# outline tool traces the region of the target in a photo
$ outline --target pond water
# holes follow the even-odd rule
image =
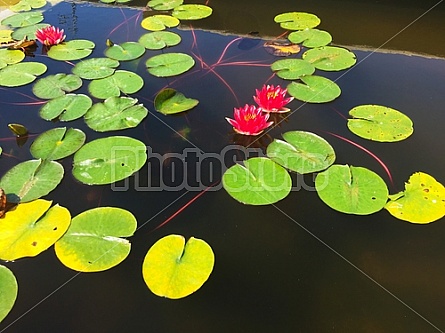
[[[14,272],[19,284],[19,294],[13,309],[0,325],[0,332],[394,332],[444,332],[445,278],[445,218],[426,225],[411,224],[394,218],[385,210],[368,216],[346,215],[333,210],[322,202],[313,188],[313,176],[292,176],[295,189],[288,197],[272,206],[245,206],[232,199],[219,184],[222,170],[243,159],[242,147],[250,147],[254,156],[273,139],[290,130],[304,130],[316,133],[330,142],[337,154],[336,163],[368,167],[384,179],[391,193],[400,192],[411,174],[422,170],[445,184],[443,144],[445,116],[445,77],[443,5],[439,5],[420,18],[434,3],[403,2],[325,1],[323,5],[311,2],[292,4],[283,0],[270,5],[210,0],[214,13],[210,18],[171,29],[182,36],[182,42],[171,50],[193,55],[197,61],[193,70],[178,77],[160,78],[149,76],[144,65],[146,58],[163,51],[148,51],[140,59],[122,63],[120,68],[138,72],[146,80],[143,89],[133,95],[150,110],[150,114],[138,127],[113,134],[134,137],[144,142],[152,153],[148,162],[135,176],[112,185],[90,186],[79,183],[71,174],[72,156],[61,160],[66,174],[61,184],[46,197],[69,209],[73,216],[91,208],[102,206],[122,207],[132,212],[138,220],[138,230],[130,239],[133,248],[127,259],[112,269],[97,273],[77,273],[62,265],[51,248],[36,257],[3,263]],[[264,83],[287,85],[285,81],[274,76],[269,65],[278,59],[264,50],[263,40],[246,34],[257,31],[261,37],[276,36],[284,32],[273,21],[274,15],[287,11],[307,11],[318,15],[322,21],[320,28],[331,32],[336,43],[347,45],[366,45],[371,49],[348,47],[357,55],[357,64],[347,71],[325,72],[321,75],[336,81],[343,91],[340,97],[327,104],[307,104],[297,101],[291,102],[292,113],[274,119],[279,125],[258,140],[237,136],[224,118],[232,116],[234,107],[253,102],[252,96]],[[215,254],[215,267],[209,279],[196,293],[181,300],[160,298],[151,293],[142,279],[141,265],[147,251],[159,238],[173,233],[203,239],[211,245]],[[97,44],[91,57],[103,57],[107,38],[116,43],[135,41],[147,31],[139,27],[145,12],[138,8],[114,7],[89,3],[63,2],[45,11],[45,22],[64,28],[68,39],[91,39]],[[44,121],[38,115],[39,107],[29,85],[19,88],[0,88],[1,175],[19,162],[32,159],[28,148],[37,134],[60,125],[78,128],[87,133],[87,141],[110,135],[93,132],[82,119],[63,124]],[[348,111],[359,104],[380,104],[399,110],[413,119],[415,132],[408,140],[394,143],[382,143],[365,140],[353,135],[346,126]],[[168,86],[199,100],[199,105],[185,114],[166,116],[154,111],[153,100],[158,90]],[[69,73],[73,65],[48,59],[38,48],[34,60],[48,64],[48,74]],[[8,123],[22,123],[31,133],[28,141],[19,145],[7,127]],[[377,155],[389,169],[392,178],[371,155],[338,137],[349,139]],[[387,45],[393,52],[373,51],[419,17],[417,21]],[[166,158],[161,169],[156,155]],[[190,204],[203,189],[208,190]],[[88,92],[85,84],[78,92]],[[156,230],[176,212],[176,216]],[[424,53],[428,57],[405,52]]]

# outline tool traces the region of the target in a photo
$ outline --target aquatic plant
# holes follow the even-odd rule
[[[238,108],[234,108],[234,119],[226,117],[226,119],[233,127],[233,128],[237,133],[247,135],[257,135],[263,132],[267,128],[271,126],[274,122],[268,122],[269,114],[263,113],[261,108],[258,108],[253,105],[246,104],[244,107]]]
[[[253,97],[255,101],[261,109],[265,112],[276,112],[281,113],[288,112],[291,110],[284,106],[292,101],[295,97],[286,97],[287,89],[282,88],[278,84],[275,88],[274,85],[263,85],[261,90],[256,89],[256,96]]]
[[[43,45],[50,46],[59,44],[65,40],[66,36],[65,34],[64,36],[64,30],[53,26],[47,26],[49,27],[42,28],[37,30],[35,34],[37,40],[43,44]]]

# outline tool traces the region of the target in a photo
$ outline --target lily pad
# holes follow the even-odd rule
[[[145,34],[140,37],[138,42],[146,48],[152,50],[158,50],[162,49],[166,47],[174,46],[180,43],[181,39],[180,35],[172,32],[166,31],[156,31],[149,33]]]
[[[46,65],[36,62],[26,62],[24,63],[18,63],[10,65],[0,70],[0,86],[15,87],[25,85],[34,81],[38,75],[45,73],[47,69]]]
[[[92,53],[92,49],[96,46],[93,42],[88,40],[72,40],[53,46],[48,50],[47,55],[51,58],[56,60],[67,61],[76,60],[84,58],[88,56]]]
[[[147,5],[155,10],[170,10],[182,4],[183,2],[183,0],[152,0],[148,2]]]
[[[335,152],[331,145],[323,138],[311,132],[299,131],[291,131],[283,134],[284,141],[276,139],[267,147],[267,156],[277,163],[290,170],[303,174],[321,171],[325,169],[334,163],[336,157]]]
[[[272,70],[277,72],[277,76],[283,79],[292,80],[298,79],[302,76],[308,75],[312,75],[315,71],[315,67],[310,63],[304,60],[300,59],[285,59],[281,60],[276,60],[271,66]]]
[[[29,12],[27,13],[20,13],[12,15],[2,20],[1,23],[3,25],[8,25],[14,28],[24,27],[39,23],[44,20],[42,12]]]
[[[55,98],[49,101],[40,109],[39,114],[43,119],[48,120],[53,120],[57,118],[61,121],[69,121],[77,119],[83,116],[93,104],[91,98],[86,95],[80,94],[67,94],[62,96]]]
[[[315,68],[326,71],[338,71],[346,69],[352,67],[356,62],[356,58],[355,54],[348,50],[344,48],[328,46],[311,49],[302,54],[302,58],[307,61],[313,64]]]
[[[180,20],[196,20],[205,18],[211,15],[212,13],[212,8],[208,6],[204,5],[196,4],[186,4],[175,7],[172,13],[172,17],[173,16]]]
[[[47,131],[38,136],[30,147],[30,151],[33,157],[37,159],[56,160],[64,158],[76,152],[85,142],[86,136],[81,130],[72,128],[68,129],[68,130],[64,127],[61,128],[55,128]]]
[[[5,29],[0,29],[0,43],[7,43],[13,41],[12,34],[13,30]]]
[[[107,77],[111,75],[115,72],[115,68],[119,66],[119,61],[114,59],[106,58],[90,58],[92,59],[87,59],[78,63],[73,67],[72,72],[73,74],[77,75],[83,79],[93,80],[94,79],[99,79]]]
[[[178,19],[172,16],[168,15],[155,15],[144,18],[141,22],[141,25],[144,29],[152,31],[159,31],[164,30],[167,28],[172,28],[177,26],[180,22]]]
[[[315,180],[316,191],[323,202],[333,209],[344,213],[362,215],[366,215],[374,213],[380,210],[384,207],[388,197],[388,190],[386,184],[377,174],[366,168],[343,165],[333,165],[325,171],[318,174]]]
[[[310,13],[300,12],[289,12],[281,14],[275,16],[274,21],[281,24],[280,25],[283,29],[292,30],[302,30],[315,27],[319,25],[322,21],[315,15]]]
[[[16,29],[12,34],[12,38],[16,40],[21,40],[25,37],[27,37],[29,41],[30,40],[36,39],[35,34],[35,32],[39,29],[41,29],[50,26],[49,24],[45,23],[39,23],[33,25]]]
[[[191,109],[196,106],[199,102],[198,100],[185,97],[182,93],[180,93],[175,90],[170,88],[167,88],[160,91],[156,96],[154,102],[155,109],[159,112],[166,114],[174,114],[185,111]]]
[[[148,115],[148,110],[141,104],[137,104],[138,100],[133,98],[123,97],[109,97],[102,103],[97,103],[93,105],[85,115],[85,123],[92,129],[99,132],[118,130],[135,127]]]
[[[306,30],[295,31],[289,34],[288,38],[290,42],[297,43],[302,43],[302,45],[306,47],[311,48],[319,47],[328,45],[332,40],[332,36],[326,31],[315,29],[304,29]]]
[[[109,4],[114,3],[120,4],[123,3],[127,3],[133,0],[100,0],[100,2]]]
[[[10,10],[16,12],[29,11],[33,9],[43,8],[46,4],[46,0],[21,0],[16,4],[14,5],[9,7]]]
[[[410,136],[414,132],[412,120],[402,113],[394,109],[388,107],[377,105],[360,105],[350,110],[349,113],[354,119],[348,119],[347,127],[355,134],[363,138],[381,142],[394,142],[403,140]]]
[[[148,72],[153,75],[159,77],[166,77],[178,75],[188,71],[194,66],[195,62],[193,58],[189,55],[182,53],[166,53],[150,57],[146,62],[146,67],[148,68]]]
[[[52,201],[40,199],[25,203],[19,203],[15,209],[8,212],[0,225],[0,258],[3,260],[14,260],[25,257],[34,257],[47,249],[51,246],[65,233],[69,226],[71,219],[70,212],[66,208],[56,205],[50,208]]]
[[[0,265],[0,293],[1,297],[0,302],[0,322],[6,317],[14,305],[18,292],[18,286],[17,281],[14,275],[6,266]]]
[[[274,203],[279,201],[286,197],[290,192],[292,184],[289,173],[282,167],[268,158],[259,157],[249,159],[244,162],[244,166],[236,164],[228,169],[223,175],[222,180],[223,186],[232,197],[244,204],[259,205],[265,205]]]
[[[445,187],[430,175],[420,172],[415,172],[409,179],[405,186],[405,190],[393,195],[388,196],[390,200],[385,206],[389,213],[399,219],[409,222],[423,224],[433,222],[442,218],[445,214]]]
[[[114,96],[117,97],[121,95],[121,91],[126,94],[132,94],[137,92],[143,87],[144,83],[143,79],[137,74],[129,71],[121,70],[116,70],[114,74],[105,78],[101,79],[94,80],[89,84],[88,89],[91,95],[97,98],[104,99]]]
[[[329,79],[320,76],[310,75],[300,77],[300,79],[304,84],[295,82],[291,82],[287,87],[289,94],[299,100],[310,103],[323,103],[331,101],[337,98],[341,94],[341,90],[337,84]]]
[[[45,77],[38,80],[34,85],[32,89],[34,95],[40,98],[45,99],[51,99],[59,97],[65,95],[65,92],[71,92],[76,90],[82,86],[82,80],[78,76],[73,74],[68,74],[61,73],[53,75],[49,75]]]
[[[136,218],[128,211],[120,208],[112,207],[101,207],[88,210],[74,217],[69,228],[62,238],[55,243],[55,251],[58,258],[64,265],[71,269],[82,272],[95,272],[107,270],[117,265],[127,257],[130,251],[131,245],[127,239],[120,237],[128,237],[133,235],[137,226]]]
[[[143,278],[149,289],[158,296],[174,299],[183,298],[193,293],[200,288],[208,279],[213,269],[215,259],[214,254],[210,246],[203,240],[192,237],[185,244],[185,237],[178,235],[168,235],[159,240],[150,248],[145,257],[142,268]]]
[[[18,137],[27,135],[28,134],[28,130],[24,125],[13,123],[9,124],[8,123],[8,127],[14,135]]]
[[[25,57],[25,53],[20,50],[16,50],[0,49],[0,70],[10,64],[13,64],[21,62]]]
[[[145,52],[145,47],[139,43],[135,42],[126,42],[121,44],[115,44],[105,50],[105,55],[110,58],[120,61],[128,61],[136,59],[143,55]]]
[[[127,178],[140,169],[145,163],[147,159],[146,146],[143,142],[129,137],[119,136],[112,136],[110,137],[97,139],[88,143],[78,150],[74,156],[73,167],[72,171],[75,178],[84,183],[89,185],[102,184],[109,184]]]
[[[39,198],[47,194],[57,187],[63,177],[64,171],[63,166],[54,161],[28,160],[29,161],[22,162],[16,165],[6,172],[0,180],[0,188],[3,189],[7,196],[8,202],[14,203],[31,201]]]

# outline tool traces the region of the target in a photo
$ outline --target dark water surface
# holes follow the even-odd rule
[[[382,176],[392,194],[401,191],[412,172],[423,171],[445,184],[443,143],[445,139],[445,59],[354,50],[359,63],[350,70],[336,73],[317,73],[338,81],[342,95],[330,104],[312,105],[293,101],[291,114],[257,143],[236,137],[223,117],[232,116],[233,108],[253,101],[254,91],[265,83],[287,85],[284,81],[274,76],[268,66],[238,66],[235,62],[269,65],[277,59],[265,51],[259,39],[239,39],[232,43],[222,61],[210,71],[206,68],[217,63],[225,47],[239,36],[192,29],[187,25],[173,30],[181,35],[183,42],[167,51],[193,53],[197,61],[193,70],[179,77],[163,79],[147,75],[144,63],[147,58],[163,51],[148,51],[141,59],[121,64],[120,68],[136,71],[145,79],[145,87],[135,95],[151,112],[138,128],[113,133],[97,134],[80,121],[53,124],[38,118],[39,105],[16,105],[33,101],[30,86],[12,89],[0,89],[0,134],[3,151],[0,166],[1,175],[17,163],[30,159],[29,146],[34,137],[20,148],[5,124],[19,122],[37,134],[57,126],[68,126],[83,129],[88,140],[111,135],[126,135],[142,140],[156,154],[176,153],[182,155],[167,160],[162,171],[147,168],[157,163],[154,159],[129,181],[116,184],[121,189],[128,185],[128,191],[115,191],[109,186],[87,186],[75,181],[71,174],[72,157],[64,159],[65,177],[60,186],[46,197],[68,208],[73,216],[97,206],[118,206],[129,210],[137,217],[139,229],[131,239],[132,247],[129,257],[115,268],[99,273],[79,274],[61,265],[51,248],[38,256],[4,264],[14,272],[19,284],[19,296],[13,309],[0,326],[0,332],[248,332],[439,332],[445,330],[443,311],[445,304],[445,219],[426,225],[416,225],[397,220],[384,210],[368,216],[355,216],[338,213],[326,206],[311,189],[313,176],[294,177],[294,184],[308,189],[297,190],[275,205],[256,207],[242,205],[231,198],[224,190],[208,191],[163,227],[153,230],[197,195],[197,190],[149,191],[148,180],[161,180],[172,188],[185,178],[177,167],[185,151],[221,154],[228,149],[224,157],[229,167],[242,153],[226,147],[233,144],[261,147],[288,130],[308,130],[323,136],[336,149],[336,163],[367,167]],[[156,297],[146,287],[141,274],[142,262],[147,251],[159,238],[172,233],[202,238],[212,246],[216,259],[213,273],[200,290],[180,301]],[[62,3],[45,12],[45,21],[65,29],[68,39],[85,38],[97,43],[92,57],[102,57],[107,37],[117,43],[136,40],[145,32],[139,25],[142,13],[135,9],[100,7],[84,3]],[[349,8],[351,20],[375,21],[371,11],[398,5],[394,2],[334,2],[326,2],[324,6],[311,2],[306,7],[277,2],[270,17],[256,16],[256,7],[232,1],[214,2],[214,17],[195,23],[210,30],[204,24],[226,17],[218,10],[224,6],[249,13],[238,25],[252,31],[273,24],[273,15],[290,10],[314,12],[323,19],[321,28],[330,31],[338,43],[380,46],[382,34],[359,39],[354,28],[335,29],[335,23],[346,25],[344,17],[336,13],[335,8]],[[400,110],[414,121],[415,131],[411,138],[397,143],[380,143],[363,140],[348,131],[345,118],[351,108],[361,104],[381,104]],[[196,108],[180,116],[164,116],[154,111],[152,102],[156,93],[167,85],[201,101]],[[220,179],[222,166],[203,163],[200,170],[201,182],[207,187]],[[48,74],[69,73],[72,65],[45,58],[38,49],[35,59],[48,65]],[[328,133],[344,136],[376,154],[390,168],[393,183],[380,165],[370,155]],[[419,40],[415,40],[413,49],[404,43],[401,50],[443,55],[443,42],[437,49],[418,46]],[[400,6],[400,12],[419,13],[431,7],[408,1]],[[398,21],[396,12],[390,28],[380,28],[391,36],[410,22]],[[197,185],[193,163],[186,171],[188,184]],[[263,35],[279,35],[282,31],[277,27]],[[88,92],[85,83],[78,93]],[[238,30],[220,25],[217,29]],[[438,7],[432,16],[444,12]]]

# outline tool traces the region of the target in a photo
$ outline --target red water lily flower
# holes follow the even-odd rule
[[[256,88],[256,96],[253,97],[255,101],[261,109],[265,112],[272,112],[281,113],[290,111],[290,108],[283,107],[295,98],[291,97],[286,98],[287,89],[282,89],[279,84],[275,87],[272,85],[263,85],[261,91]]]
[[[37,40],[43,44],[47,46],[57,45],[58,44],[64,41],[65,37],[63,29],[60,29],[53,26],[49,26],[41,29],[38,29],[35,34]]]
[[[240,134],[249,135],[256,135],[260,134],[263,130],[267,128],[273,124],[273,122],[268,122],[269,117],[269,113],[263,113],[261,109],[253,105],[246,104],[244,107],[238,108],[234,108],[234,119],[226,117],[226,119],[233,127],[236,132]]]

